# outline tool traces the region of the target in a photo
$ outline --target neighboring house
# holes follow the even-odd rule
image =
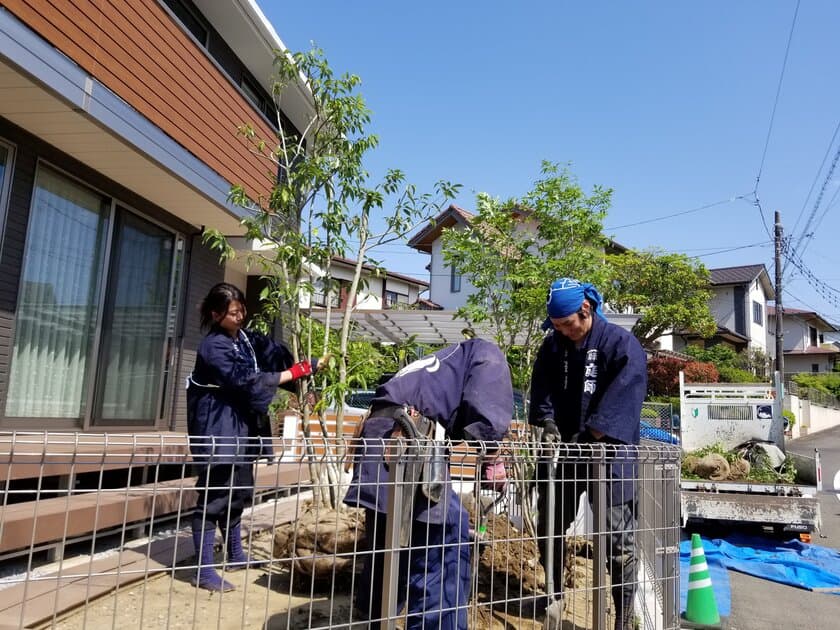
[[[429,289],[429,300],[447,310],[455,310],[466,304],[467,297],[474,292],[474,287],[456,269],[445,262],[442,251],[442,231],[447,228],[463,228],[469,224],[475,215],[453,204],[443,211],[408,241],[408,246],[431,256],[428,268],[430,276]]]
[[[0,13],[0,211],[2,230],[0,303],[0,429],[96,431],[186,429],[183,383],[201,337],[196,306],[212,284],[225,279],[252,281],[219,266],[218,256],[201,244],[201,227],[211,227],[233,236],[242,234],[240,221],[245,210],[231,205],[227,198],[232,184],[241,184],[253,198],[269,193],[273,179],[264,162],[236,133],[238,126],[249,122],[261,137],[273,138],[278,124],[291,131],[303,129],[314,112],[302,86],[289,86],[282,95],[283,111],[276,112],[270,86],[275,49],[286,49],[253,0],[110,0],[102,4],[85,1],[4,0]]]
[[[453,267],[446,263],[443,256],[442,231],[449,228],[462,229],[469,225],[475,215],[455,205],[450,205],[408,241],[408,246],[430,255],[430,261],[427,267],[430,275],[429,290],[429,300],[447,310],[455,310],[466,304],[468,297],[476,290],[469,281]],[[610,240],[606,253],[618,253],[628,251],[625,247]],[[525,220],[520,223],[522,230],[535,230],[534,222]],[[523,218],[526,213],[517,211]]]
[[[705,339],[691,331],[680,331],[659,340],[661,349],[680,351],[690,344],[708,347],[718,344],[728,345],[738,352],[745,350],[758,350],[769,355],[774,351],[767,344],[767,301],[775,299],[775,292],[767,270],[763,264],[710,269],[710,289],[712,293],[709,306],[717,325],[717,330],[711,338]]]
[[[418,307],[419,295],[428,288],[428,282],[384,270],[380,270],[373,266],[365,264],[362,268],[362,283],[354,301],[354,309],[362,310],[404,309]],[[304,308],[326,307],[328,298],[333,308],[343,309],[350,295],[349,291],[355,268],[356,261],[338,256],[332,256],[331,272],[333,279],[338,281],[339,285],[338,291],[327,295],[319,281],[315,281],[315,287],[322,289],[312,295],[311,304],[308,296],[302,296],[300,305]]]
[[[829,322],[816,312],[784,307],[782,323],[784,358],[784,370],[786,374],[802,372],[818,373],[831,372],[840,360],[840,347],[826,339],[826,333],[840,332],[840,328]],[[775,346],[775,325],[776,311],[774,306],[769,306],[768,311],[768,346]]]

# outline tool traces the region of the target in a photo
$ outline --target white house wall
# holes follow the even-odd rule
[[[710,310],[715,320],[719,325],[734,331],[735,329],[735,319],[733,289],[730,285],[722,288],[714,288],[712,297],[709,303]]]
[[[446,310],[454,310],[466,304],[467,297],[476,290],[466,278],[462,276],[460,292],[452,293],[450,289],[451,268],[444,264],[441,239],[437,239],[432,245],[432,250],[430,266],[430,300],[442,306]]]
[[[823,373],[832,371],[831,355],[817,354],[807,354],[805,355],[785,355],[784,360],[784,370],[786,374],[802,372],[818,372]],[[814,371],[814,365],[818,367]]]
[[[750,343],[751,349],[760,349],[766,353],[767,349],[767,321],[768,323],[766,294],[760,281],[756,278],[753,282],[748,293],[745,313],[747,318]],[[761,324],[757,324],[753,319],[753,303],[754,301],[761,305]]]

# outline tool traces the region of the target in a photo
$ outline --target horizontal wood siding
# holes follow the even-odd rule
[[[64,0],[47,3],[42,0],[9,0],[3,4],[22,21],[179,143],[231,183],[242,184],[253,198],[264,195],[271,189],[274,169],[268,161],[253,154],[244,141],[236,135],[237,126],[247,122],[253,124],[259,135],[269,140],[276,137],[275,133],[231,82],[160,4],[153,0],[112,0],[103,3],[92,0]]]

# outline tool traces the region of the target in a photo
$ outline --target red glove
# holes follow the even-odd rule
[[[481,488],[491,490],[498,492],[504,492],[507,487],[507,476],[505,467],[502,460],[498,459],[494,461],[484,463],[482,467],[481,482]]]
[[[312,362],[309,360],[305,360],[291,366],[289,370],[292,376],[293,381],[298,379],[302,377],[308,376],[312,374]]]

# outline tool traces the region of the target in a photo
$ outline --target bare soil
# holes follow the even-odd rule
[[[367,627],[354,611],[349,594],[354,588],[361,565],[353,556],[363,532],[363,520],[358,513],[308,509],[294,523],[254,535],[250,541],[251,557],[265,562],[261,567],[223,575],[237,589],[219,595],[196,589],[190,582],[193,576],[192,559],[172,571],[134,583],[61,617],[55,627],[64,630],[110,628],[128,629],[184,628],[219,629],[263,628],[269,630],[308,628],[361,629]],[[469,616],[469,630],[543,629],[544,613],[535,605],[546,584],[535,541],[522,535],[503,514],[489,517],[486,533],[476,545],[481,553],[473,557],[473,593]],[[568,547],[561,630],[588,629],[592,603],[591,598],[592,571],[587,540],[573,538]],[[337,563],[331,562],[334,552],[343,558]],[[220,552],[215,560],[223,561]]]

